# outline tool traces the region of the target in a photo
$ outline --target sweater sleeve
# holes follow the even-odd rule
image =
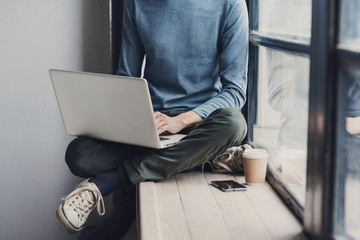
[[[214,111],[220,108],[227,107],[242,108],[246,100],[247,75],[248,53],[248,17],[247,8],[244,0],[239,0],[237,4],[230,9],[228,15],[220,40],[219,71],[220,80],[222,84],[222,89],[218,94],[206,102],[193,109],[200,117],[205,118],[209,116]]]
[[[142,64],[144,59],[145,51],[138,32],[136,24],[135,5],[134,0],[126,0],[125,2],[123,23],[122,34],[122,41],[120,50],[119,63],[118,68],[117,75],[137,77],[140,77]]]

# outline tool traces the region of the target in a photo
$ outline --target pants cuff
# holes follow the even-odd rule
[[[129,178],[133,185],[135,185],[142,181],[141,180],[140,176],[137,174],[132,162],[133,161],[126,160],[128,161],[124,161],[123,165],[124,165],[125,170],[129,177]]]

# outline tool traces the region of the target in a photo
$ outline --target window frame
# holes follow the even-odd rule
[[[286,53],[290,53],[290,54],[309,57],[311,52],[311,45],[297,40],[285,39],[264,34],[250,29],[257,29],[258,25],[257,19],[258,15],[256,11],[258,8],[258,4],[256,1],[246,0],[249,12],[250,31],[249,36],[249,66],[248,85],[247,118],[248,122],[253,122],[256,117],[256,111],[252,110],[256,108],[256,95],[255,93],[257,88],[258,74],[258,54],[260,46]],[[267,180],[280,196],[297,218],[302,224],[304,217],[304,208],[291,193],[281,182],[276,176],[276,174],[272,169],[268,168],[267,175]],[[248,126],[248,137],[251,141],[253,138],[253,126]]]
[[[313,0],[312,5],[312,26],[310,64],[310,90],[309,109],[308,152],[306,196],[306,201],[304,213],[304,229],[312,238],[333,239],[333,226],[335,195],[335,180],[336,146],[337,108],[335,107],[337,103],[337,83],[338,64],[335,52],[336,46],[338,39],[338,13],[336,9],[340,1],[332,0]]]
[[[311,40],[309,45],[291,40],[284,40],[250,30],[249,75],[249,89],[254,88],[258,75],[258,52],[255,48],[262,46],[296,54],[308,54],[310,58],[310,75],[308,135],[307,177],[305,199],[305,207],[300,206],[279,180],[274,177],[274,172],[268,170],[267,179],[293,212],[303,224],[305,233],[312,239],[344,239],[344,208],[337,205],[343,201],[345,183],[340,177],[344,168],[337,160],[337,131],[338,123],[337,117],[339,113],[337,106],[339,101],[338,90],[341,81],[340,70],[343,66],[354,65],[360,66],[360,52],[356,52],[338,45],[339,37],[341,6],[341,1],[333,0],[312,0],[312,17]],[[258,26],[258,20],[253,21],[253,17],[259,13],[253,13],[258,7],[256,2],[247,0],[251,26]],[[252,94],[254,90],[248,90],[248,118],[253,117],[256,107]],[[252,129],[249,125],[249,137],[252,138]]]

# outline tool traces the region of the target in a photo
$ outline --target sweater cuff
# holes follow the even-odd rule
[[[192,110],[195,112],[203,119],[207,118],[211,113],[208,113],[210,112],[204,110],[203,108],[199,107],[196,108]]]

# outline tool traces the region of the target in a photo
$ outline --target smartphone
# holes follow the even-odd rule
[[[211,181],[210,185],[211,185],[225,192],[234,191],[245,191],[247,190],[246,186],[243,185],[235,181],[231,180],[224,180],[220,181]]]

